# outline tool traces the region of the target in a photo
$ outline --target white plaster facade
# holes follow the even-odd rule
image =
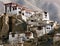
[[[19,11],[21,11],[21,8],[20,10],[17,6],[15,10],[14,11],[12,6],[11,8],[11,12],[8,5],[7,9],[7,13],[9,14],[13,14],[11,15],[15,14],[19,15]]]
[[[48,20],[46,21],[50,20],[49,17],[49,13],[47,11],[45,15],[45,13],[43,13],[43,20]]]
[[[29,24],[38,26],[42,25],[40,24],[43,23],[44,20],[47,25],[45,26],[43,26],[43,28],[40,32],[43,32],[43,34],[48,33],[52,30],[52,29],[51,25],[48,25],[49,23],[49,19],[50,21],[49,17],[49,13],[45,12],[40,13],[38,12],[35,16],[35,12],[31,11],[26,10],[28,9],[22,10],[20,9],[23,7],[16,6],[15,8],[17,9],[13,10],[13,8],[15,7],[11,7],[11,11],[10,12],[10,7],[8,5],[7,9],[7,13],[14,14],[20,15],[19,14],[20,10],[24,15],[22,15],[22,19]],[[42,33],[39,33],[39,30],[38,33],[40,34]]]
[[[36,30],[37,35],[39,37],[39,36],[43,36],[44,34],[49,33],[52,30],[52,27],[49,21],[51,20],[49,19],[49,14],[47,13],[45,17],[45,13],[43,12],[43,13],[41,13],[40,15],[39,14],[36,14],[36,15],[32,15],[32,17],[29,18],[29,20],[27,21],[29,25],[30,24],[34,26],[37,26],[37,27],[35,27],[35,30]],[[42,25],[42,29],[40,30],[37,29],[38,26],[41,26]],[[43,23],[45,23],[43,24]],[[45,26],[44,25],[45,24]],[[44,22],[45,21],[45,22]],[[32,29],[33,30],[33,29]]]

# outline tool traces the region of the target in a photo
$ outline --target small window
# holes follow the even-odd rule
[[[47,14],[47,12],[43,12],[46,14]]]
[[[45,18],[47,18],[47,15],[45,15]]]
[[[24,13],[21,14],[24,15]]]
[[[53,26],[52,24],[51,27]]]
[[[34,20],[31,20],[31,22],[34,22]]]
[[[38,26],[38,30],[42,30],[42,27],[40,26]]]
[[[19,11],[19,14],[21,14],[21,11]]]
[[[18,8],[14,7],[13,6],[13,10],[16,10]]]
[[[48,26],[47,29],[50,29]]]
[[[31,22],[36,22],[36,20],[31,20]]]
[[[12,33],[12,37],[15,37],[15,35],[16,34]]]

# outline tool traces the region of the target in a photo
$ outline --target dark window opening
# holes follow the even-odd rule
[[[1,16],[0,19],[0,31],[2,31],[3,22],[2,19],[3,21],[3,16]]]
[[[21,14],[21,11],[19,11],[19,14]]]
[[[31,22],[36,22],[36,20],[31,20]]]
[[[47,12],[43,12],[46,14],[47,14]]]
[[[40,26],[38,26],[38,30],[41,30],[43,28]]]
[[[34,22],[34,20],[31,20],[31,22]]]
[[[12,37],[15,37],[15,33],[12,33]]]
[[[45,15],[45,18],[47,18],[47,15]]]
[[[5,14],[7,11],[7,5],[5,5]]]
[[[53,26],[52,24],[51,27]]]
[[[24,15],[24,13],[21,14]]]
[[[46,17],[48,16],[46,15],[45,15]]]
[[[13,10],[16,10],[18,8],[14,7],[13,6]]]
[[[47,29],[50,29],[48,26]]]

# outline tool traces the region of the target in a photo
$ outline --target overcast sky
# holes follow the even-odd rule
[[[60,0],[0,0],[1,1],[0,4],[1,7],[0,10],[1,13],[1,9],[3,5],[2,6],[1,2],[6,3],[10,2],[14,2],[22,4],[27,7],[33,9],[42,9],[49,12],[50,16],[50,19],[56,21],[60,22]]]

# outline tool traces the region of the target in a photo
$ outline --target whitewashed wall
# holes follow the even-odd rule
[[[50,20],[49,17],[49,13],[47,13],[47,17],[46,18],[44,12],[43,15],[43,20]]]

